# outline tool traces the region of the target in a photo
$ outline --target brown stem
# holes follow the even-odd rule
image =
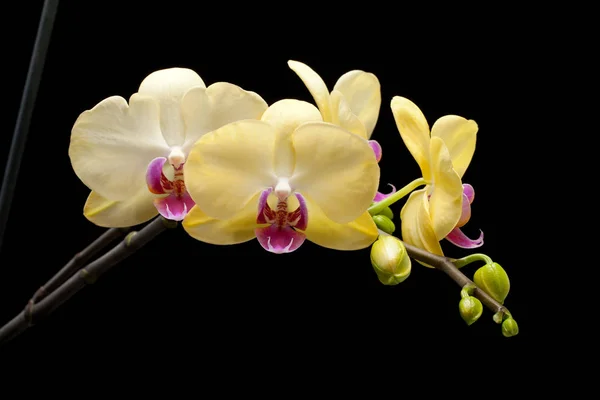
[[[473,281],[468,278],[455,266],[450,258],[433,254],[404,242],[403,242],[409,256],[415,259],[423,262],[444,272],[462,288],[466,285],[471,285],[475,288],[473,292],[473,296],[477,297],[485,306],[495,313],[500,312],[504,314],[510,314],[507,308],[500,304],[492,297],[484,291],[478,288]]]
[[[59,306],[88,284],[93,284],[101,275],[139,249],[164,230],[177,226],[176,222],[159,217],[147,225],[138,232],[133,231],[117,245],[105,254],[81,269],[44,298],[30,307],[26,307],[24,311],[20,313],[0,329],[0,345],[5,343],[24,331],[38,321],[48,316]]]
[[[75,255],[64,267],[47,282],[39,288],[26,306],[30,307],[34,304],[40,301],[64,282],[83,266],[95,255],[106,247],[116,239],[122,237],[132,229],[130,228],[111,228],[83,250]]]

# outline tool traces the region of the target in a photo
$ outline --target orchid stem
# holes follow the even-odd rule
[[[403,242],[408,254],[410,257],[428,264],[445,273],[470,295],[476,297],[489,309],[494,313],[494,321],[498,323],[497,319],[502,317],[511,315],[507,308],[498,302],[483,290],[479,289],[476,284],[462,273],[455,264],[456,260],[434,254],[404,242]],[[481,260],[487,261],[489,257],[479,254],[475,254],[471,256],[478,256],[472,261]]]
[[[90,259],[100,251],[107,247],[111,243],[118,238],[123,236],[131,230],[131,228],[111,228],[103,234],[82,251],[78,253],[56,274],[36,291],[34,295],[29,302],[29,304],[34,304],[40,301],[57,288],[69,278],[78,270],[83,266],[87,264]]]
[[[461,268],[471,263],[478,261],[482,261],[486,264],[491,264],[493,263],[492,259],[488,256],[484,254],[478,253],[474,254],[472,254],[462,258],[458,259],[453,259],[452,261],[457,268]]]
[[[418,178],[411,182],[401,189],[390,195],[381,201],[376,203],[369,207],[368,212],[372,215],[376,215],[383,211],[387,207],[398,201],[410,193],[419,186],[427,184],[423,178]]]
[[[42,319],[48,316],[58,307],[87,285],[95,283],[98,278],[117,264],[142,247],[163,231],[177,226],[177,222],[168,220],[160,216],[151,222],[138,232],[132,231],[117,245],[102,256],[81,269],[44,298],[35,304],[30,304],[20,313],[0,329],[0,345],[6,343]]]

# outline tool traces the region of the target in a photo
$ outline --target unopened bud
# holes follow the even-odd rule
[[[393,220],[393,213],[390,207],[388,207],[390,206],[386,207],[377,215],[381,215],[385,216],[391,220]]]
[[[402,242],[394,236],[382,235],[373,244],[371,248],[371,263],[381,283],[385,285],[395,285],[400,283],[407,279],[411,271],[411,261]]]
[[[474,281],[477,286],[483,290],[502,305],[510,290],[510,282],[507,274],[503,268],[497,263],[493,262],[482,267],[477,270],[474,275]]]
[[[395,224],[386,216],[379,214],[372,217],[377,227],[383,231],[389,234],[393,234],[395,230]]]
[[[503,336],[507,337],[511,337],[517,335],[519,331],[519,330],[518,326],[516,322],[513,318],[509,317],[502,322],[502,326],[501,327]]]
[[[477,321],[480,317],[482,315],[483,309],[482,303],[475,297],[471,296],[467,296],[462,298],[459,303],[459,311],[461,316],[466,323],[470,325]]]

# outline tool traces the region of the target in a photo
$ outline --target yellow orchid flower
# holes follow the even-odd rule
[[[374,74],[359,70],[352,70],[341,76],[330,93],[326,84],[323,80],[315,71],[305,64],[294,60],[289,60],[288,65],[304,83],[311,94],[325,122],[329,122],[337,125],[368,140],[372,134],[378,119],[381,103],[381,92],[379,80]],[[378,154],[376,151],[376,157],[380,160],[381,154],[380,149]]]
[[[138,91],[130,97],[129,102],[119,96],[109,97],[79,116],[72,129],[69,154],[75,173],[91,191],[84,207],[84,214],[91,222],[104,227],[118,227],[133,226],[147,221],[159,213],[170,220],[182,220],[194,204],[187,191],[184,182],[183,168],[192,145],[203,135],[228,123],[242,119],[259,118],[267,108],[266,102],[254,92],[246,91],[235,85],[223,82],[214,83],[207,88],[198,74],[190,69],[180,68],[171,68],[153,72],[142,81]]]
[[[425,188],[412,192],[400,213],[402,238],[408,243],[439,255],[444,255],[439,242],[444,238],[459,247],[468,248],[480,247],[483,243],[483,232],[477,240],[470,240],[459,228],[467,223],[471,215],[470,206],[474,197],[474,191],[472,185],[462,184],[461,180],[470,163],[474,153],[478,126],[475,121],[454,115],[447,115],[440,118],[435,122],[430,131],[427,121],[420,109],[411,100],[397,96],[391,100],[391,107],[397,127],[406,146],[417,162],[426,183]]]
[[[370,139],[378,119],[381,103],[381,88],[379,80],[374,74],[359,70],[352,70],[342,75],[337,81],[330,93],[326,84],[323,80],[315,71],[305,64],[294,60],[289,60],[288,65],[298,76],[303,82],[311,94],[321,114],[323,121],[335,124],[366,139],[374,151],[377,161],[381,161],[382,153],[382,147],[377,141]],[[387,194],[378,192],[372,201],[377,202],[396,192],[396,188],[390,184],[392,191]]]
[[[367,247],[378,238],[377,228],[367,210],[376,192],[380,173],[377,161],[366,140],[335,125],[323,122],[321,115],[315,106],[303,101],[285,99],[275,103],[266,110],[260,121],[252,120],[234,122],[204,136],[193,146],[184,169],[186,186],[196,204],[182,224],[184,228],[192,237],[202,241],[221,245],[243,243],[256,237],[265,250],[278,254],[291,252],[299,248],[306,239],[324,247],[341,250],[354,250]]]

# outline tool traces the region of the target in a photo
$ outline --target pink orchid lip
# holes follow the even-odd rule
[[[379,202],[393,194],[397,191],[394,185],[388,183],[388,185],[392,187],[392,191],[390,193],[386,194],[379,192],[378,191],[373,200],[375,202]]]
[[[380,144],[377,141],[373,140],[369,140],[368,142],[370,146],[374,152],[377,162],[378,162],[381,160],[382,156],[382,148]]]
[[[258,212],[256,222],[260,224],[269,224],[269,226],[255,229],[256,237],[263,248],[268,251],[277,254],[289,253],[298,249],[306,239],[306,235],[295,229],[305,230],[308,223],[308,213],[305,199],[300,193],[294,193],[299,203],[299,207],[292,212],[287,212],[287,200],[279,201],[276,210],[271,209],[267,200],[273,189],[269,188],[261,193],[258,203]]]
[[[270,252],[277,254],[289,253],[298,249],[303,243],[306,238],[306,234],[295,230],[291,226],[280,227],[273,224],[267,227],[254,229],[259,242],[264,249]]]
[[[170,220],[179,221],[183,220],[186,215],[195,204],[195,203],[186,191],[182,196],[178,196],[174,193],[169,194],[167,197],[154,199],[154,205],[162,216]]]
[[[173,181],[170,180],[164,175],[163,170],[164,165],[168,160],[164,157],[157,157],[150,162],[147,168],[146,175],[146,181],[149,191],[154,194],[167,194],[168,196],[154,199],[153,202],[159,213],[166,219],[177,221],[181,221],[195,204],[185,188],[183,177],[183,164],[178,168],[175,169],[175,173]]]
[[[480,230],[480,235],[476,240],[471,239],[462,232],[460,228],[456,227],[444,238],[456,246],[462,248],[467,249],[471,249],[481,247],[484,243],[484,236],[483,231]]]

